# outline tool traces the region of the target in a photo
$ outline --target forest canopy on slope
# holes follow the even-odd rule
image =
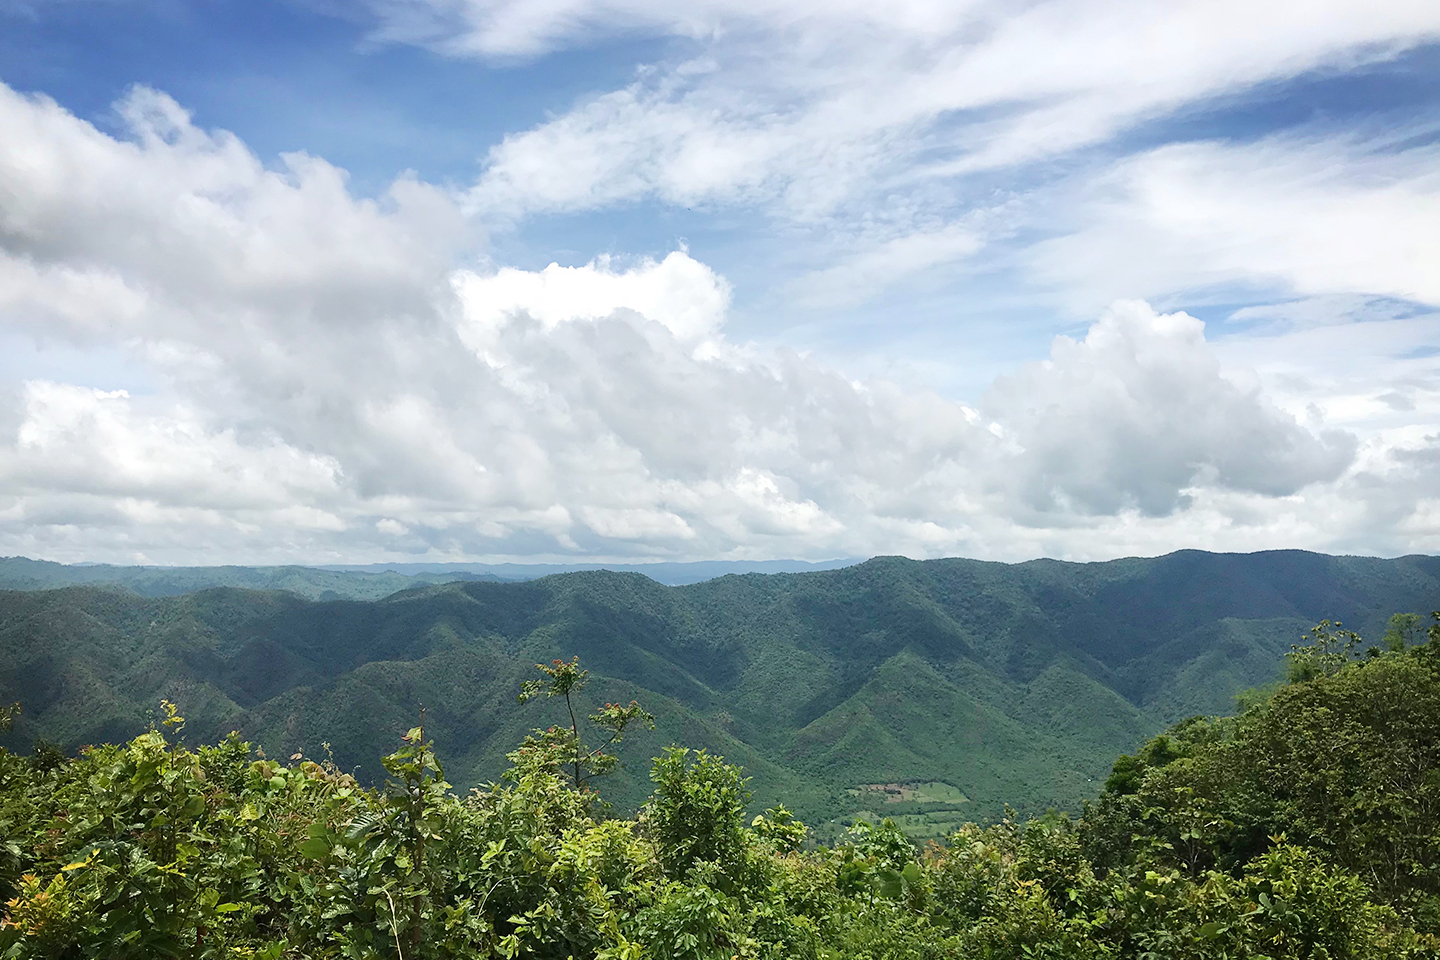
[[[583,708],[636,699],[656,715],[656,729],[635,734],[635,757],[655,756],[674,742],[720,754],[745,765],[760,807],[784,801],[823,836],[834,836],[858,816],[895,819],[912,837],[942,837],[966,820],[996,818],[1008,803],[1023,811],[1078,808],[1105,777],[1112,759],[1183,716],[1230,712],[1236,692],[1278,678],[1280,657],[1310,625],[1330,615],[1377,637],[1394,610],[1429,610],[1440,593],[1440,560],[1348,558],[1293,552],[1223,555],[1187,551],[1163,557],[1091,564],[879,559],[837,571],[732,577],[668,588],[637,574],[585,572],[514,583],[452,583],[406,590],[374,602],[306,600],[286,592],[214,589],[176,597],[148,597],[91,587],[0,593],[0,703],[23,699],[26,709],[3,744],[22,752],[42,738],[70,755],[85,744],[126,741],[151,726],[161,697],[180,706],[191,742],[215,742],[234,729],[275,757],[332,751],[337,766],[369,785],[385,780],[378,758],[391,750],[390,731],[413,726],[419,703],[428,707],[427,729],[445,751],[450,779],[463,787],[499,778],[524,731],[559,719],[552,702],[514,710],[514,692],[536,662],[578,654],[595,672]],[[651,791],[644,763],[626,763],[602,788],[618,810],[635,811]]]
[[[1440,941],[1440,613],[1426,636],[1418,617],[1395,619],[1383,645],[1367,648],[1352,634],[1323,623],[1289,658],[1289,684],[1254,696],[1238,718],[1186,720],[1116,761],[1097,798],[1078,821],[1060,813],[963,827],[920,851],[889,821],[856,823],[834,846],[814,846],[804,825],[781,805],[749,818],[750,788],[742,770],[717,756],[672,747],[653,760],[650,795],[634,818],[609,818],[581,776],[580,749],[570,729],[536,730],[512,751],[502,780],[457,796],[423,728],[412,728],[385,761],[385,785],[369,790],[326,760],[265,760],[237,737],[191,751],[175,739],[185,722],[170,703],[160,725],[126,744],[90,747],[74,760],[48,749],[23,758],[0,750],[0,956],[7,960],[86,957],[408,958],[470,957],[619,960],[1084,958],[1088,960],[1434,957]],[[586,680],[577,663],[556,660],[527,692],[567,703]],[[639,705],[610,704],[595,713],[598,727],[622,731],[647,719]],[[585,769],[600,774],[609,762],[585,750]]]

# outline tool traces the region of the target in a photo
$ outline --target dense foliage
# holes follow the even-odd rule
[[[748,818],[749,786],[741,771],[713,754],[673,748],[654,760],[651,795],[634,818],[607,818],[597,795],[573,774],[579,734],[538,730],[513,751],[504,779],[461,796],[451,789],[424,727],[412,728],[385,762],[386,784],[369,790],[327,761],[266,759],[236,737],[191,751],[176,739],[185,723],[169,702],[157,727],[125,744],[91,747],[72,760],[53,750],[0,755],[0,958],[84,957],[457,957],[723,960],[727,958],[1297,958],[1432,957],[1440,944],[1440,618],[1427,637],[1405,619],[1365,656],[1338,626],[1324,625],[1291,654],[1291,682],[1256,696],[1237,718],[1186,720],[1117,762],[1099,797],[1077,821],[1059,813],[964,827],[919,851],[891,822],[858,822],[833,846],[816,846],[790,811],[778,806]],[[586,678],[572,661],[551,665],[539,690],[563,696]]]
[[[514,691],[536,663],[579,655],[594,675],[574,707],[581,720],[607,703],[643,702],[657,727],[627,732],[632,758],[653,757],[674,741],[744,765],[761,807],[783,802],[825,839],[837,838],[857,815],[893,819],[913,836],[943,838],[965,821],[998,818],[1007,802],[1028,815],[1053,806],[1074,810],[1097,790],[1113,759],[1187,714],[1230,712],[1236,692],[1281,677],[1280,656],[1297,635],[1324,616],[1336,616],[1373,637],[1396,609],[1428,609],[1440,591],[1440,559],[1337,558],[1297,552],[1231,555],[1186,552],[1160,558],[1094,564],[876,560],[842,570],[800,574],[730,576],[691,586],[668,588],[636,574],[578,573],[522,583],[459,583],[407,591],[373,602],[312,602],[287,593],[216,589],[178,597],[148,598],[91,587],[0,593],[0,704],[23,698],[26,710],[0,746],[22,751],[43,737],[71,754],[85,744],[128,740],[147,729],[162,697],[178,704],[193,742],[214,742],[234,729],[272,756],[317,755],[328,741],[338,766],[368,787],[382,784],[393,732],[413,725],[416,702],[430,704],[426,730],[444,747],[450,779],[463,788],[502,776],[507,754],[532,726],[571,725],[554,697],[514,710]],[[620,764],[603,788],[618,810],[636,812],[651,791],[644,762]]]

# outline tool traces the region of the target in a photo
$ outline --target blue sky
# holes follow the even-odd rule
[[[1440,550],[1440,273],[1440,14],[1423,2],[1135,5],[1117,0],[866,5],[709,0],[682,8],[647,0],[371,0],[365,3],[120,0],[0,0],[0,552],[73,560],[360,562],[385,559],[816,558],[875,554],[1101,558],[1182,548],[1296,547],[1381,554]]]
[[[644,44],[566,53],[563,65],[538,60],[499,68],[476,60],[446,57],[416,46],[370,43],[371,22],[327,15],[315,6],[292,2],[218,0],[199,2],[69,2],[8,5],[2,44],[7,82],[15,89],[45,93],[86,119],[110,123],[111,105],[136,83],[164,90],[194,112],[197,124],[235,131],[263,158],[298,149],[320,154],[350,172],[357,193],[377,193],[402,171],[413,168],[426,180],[464,182],[474,179],[486,150],[509,130],[523,129],[584,95],[624,83],[646,55]]]

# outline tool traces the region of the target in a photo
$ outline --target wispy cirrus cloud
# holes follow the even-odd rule
[[[1376,135],[1329,133],[1320,135],[1284,134],[1246,143],[1208,141],[1171,144],[1129,156],[1095,176],[1071,185],[1076,192],[1053,206],[1062,235],[1035,245],[1028,253],[1037,277],[1071,292],[1086,310],[1126,292],[1154,298],[1226,284],[1247,283],[1297,297],[1354,293],[1440,304],[1440,277],[1431,266],[1440,260],[1440,146],[1424,128]]]
[[[403,12],[438,11],[437,32],[457,50],[537,54],[559,46],[585,44],[611,29],[702,38],[703,53],[651,68],[630,87],[580,102],[575,109],[524,133],[512,134],[492,152],[475,197],[484,203],[512,202],[536,210],[584,208],[651,194],[676,202],[701,202],[761,191],[784,196],[797,211],[824,211],[880,173],[882,189],[906,178],[947,176],[1035,160],[1108,138],[1127,124],[1200,101],[1311,71],[1385,59],[1440,36],[1440,15],[1430,3],[1398,2],[1371,8],[1350,2],[1145,4],[1099,0],[1051,0],[1022,7],[990,4],[912,4],[882,16],[862,6],[723,3],[684,9],[649,3],[514,4],[481,2],[403,5]],[[381,2],[381,14],[400,15]]]
[[[825,288],[842,258],[858,265],[848,284],[863,299],[914,272],[913,259],[893,254],[909,245],[944,263],[1007,256],[1009,232],[1053,225],[992,218],[987,230],[973,230],[974,216],[1070,176],[1089,177],[1094,162],[1070,163],[1079,150],[1116,151],[1119,140],[1141,125],[1299,76],[1360,70],[1440,39],[1440,13],[1433,4],[1400,0],[1375,6],[1340,0],[1311,3],[1190,2],[1159,5],[1119,0],[1050,0],[1029,4],[913,2],[881,8],[860,4],[710,2],[678,6],[639,0],[573,0],[543,4],[474,0],[374,1],[380,39],[427,44],[454,55],[489,59],[532,58],[625,36],[675,38],[675,47],[622,88],[597,93],[527,130],[513,132],[489,150],[466,207],[493,223],[519,223],[535,215],[618,210],[644,201],[711,210],[737,207],[758,212],[772,224],[809,230],[809,253],[798,255],[801,291]],[[973,242],[940,244],[933,238],[964,227]]]

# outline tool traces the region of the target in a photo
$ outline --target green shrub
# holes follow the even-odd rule
[[[742,770],[703,750],[693,753],[686,748],[672,747],[655,760],[650,774],[656,788],[641,817],[655,844],[663,871],[670,878],[683,879],[696,862],[711,861],[727,872],[738,873],[743,862],[746,843],[744,812],[750,796]]]

